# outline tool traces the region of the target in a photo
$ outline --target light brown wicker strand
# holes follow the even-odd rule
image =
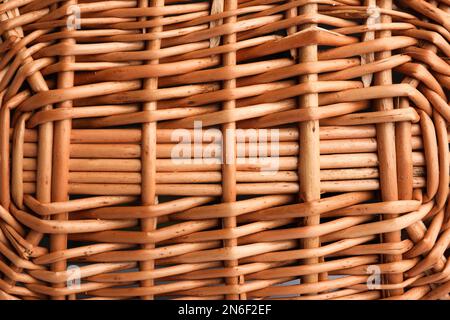
[[[408,190],[412,189],[408,185],[408,177],[412,178],[412,170],[408,168],[408,164],[413,162],[408,156],[408,150],[412,145],[403,141],[400,142],[402,151],[405,151],[405,158],[398,153],[398,164],[402,166],[398,166],[399,173],[406,172],[404,182],[399,175],[399,199],[412,199],[412,193]],[[411,238],[416,240],[420,244],[426,235],[424,231],[426,228],[421,221],[407,228],[407,231]],[[434,268],[436,272],[442,271],[445,266],[446,259],[443,256],[436,264]],[[415,79],[406,77],[403,81],[404,83],[408,83],[413,86],[417,87],[420,83]],[[400,99],[400,107],[404,108],[409,106],[409,101],[406,99]],[[436,48],[432,45],[427,44],[423,47],[436,52]],[[409,124],[405,123],[399,123],[397,128],[407,128]],[[444,169],[440,170],[443,174],[448,176],[448,167],[444,165]],[[436,5],[436,1],[432,1],[433,4]],[[444,178],[444,181],[448,181],[448,178]],[[445,193],[448,195],[448,187]],[[408,132],[405,132],[407,138]],[[448,197],[444,195],[445,200]],[[437,124],[441,121],[437,120]],[[440,210],[438,206],[436,210]],[[408,170],[411,170],[409,175]],[[426,248],[421,250],[426,251]],[[435,116],[439,117],[441,116],[437,115]]]
[[[157,122],[143,123],[142,130],[142,150],[141,154],[142,162],[142,205],[152,205],[156,204],[156,142]],[[157,224],[157,218],[150,218],[141,220],[141,227],[143,232],[156,230]],[[164,7],[166,1],[162,0],[150,0],[140,0],[139,7]],[[144,80],[143,88],[149,90],[154,90],[158,88],[158,78],[152,78]],[[146,50],[159,50],[161,45],[161,40],[157,39],[148,42],[146,46]],[[150,271],[154,269],[154,261],[140,262],[140,271]],[[152,111],[157,110],[157,101],[153,101],[143,105],[143,111]],[[154,283],[153,279],[148,279],[141,282],[142,287],[152,287]],[[145,30],[145,33],[160,32],[163,30],[162,26],[156,26],[153,28]],[[145,250],[154,248],[154,244],[147,244],[142,246]],[[151,60],[146,63],[150,65],[157,65],[160,60]],[[153,295],[144,295],[141,299],[153,299]],[[158,21],[163,17],[157,17],[154,21]]]
[[[50,182],[51,172],[53,129],[53,123],[48,123],[48,125],[42,126],[40,133],[41,137],[39,151],[41,157],[38,165],[39,167],[37,185],[41,188],[37,194],[43,203],[51,202],[51,186]],[[48,91],[48,87],[41,73],[37,72],[28,78],[29,83],[31,87],[35,92]],[[27,234],[26,239],[32,246],[38,244],[41,240],[43,236],[41,233],[32,230]],[[10,124],[10,112],[9,108],[3,108],[2,116],[5,117],[1,124]],[[15,38],[19,36],[15,31],[7,31],[6,35],[8,39]],[[4,146],[1,153],[8,159],[9,155],[9,146]],[[5,172],[2,175],[3,181],[9,181],[10,174]],[[14,286],[16,282],[12,279],[6,279],[6,284]],[[28,57],[21,63],[29,63],[33,61],[32,57]],[[12,265],[12,269],[16,272],[21,272],[21,268]],[[10,186],[5,187],[5,194],[10,195]],[[3,200],[1,205],[5,205],[8,207],[10,203],[8,200]],[[50,109],[52,106],[45,106],[44,109]],[[23,48],[19,50],[22,53],[26,51]],[[4,164],[9,165],[8,161],[7,159]]]
[[[447,277],[447,281],[442,284],[436,286],[422,298],[425,300],[432,300],[439,299],[442,297],[448,297],[450,290],[450,279]],[[448,260],[445,256],[440,258],[436,264],[433,270],[438,272],[442,272],[443,270],[447,270],[449,265]],[[443,3],[439,3],[439,8],[445,12],[450,14],[450,5]],[[447,224],[449,220],[450,221],[448,213],[449,207],[447,204],[446,216]],[[431,4],[436,4],[434,0]]]
[[[315,201],[320,199],[321,190],[320,183],[320,134],[319,121],[306,121],[299,124],[300,144],[302,151],[300,154],[299,163],[300,199],[305,202]],[[312,45],[301,48],[299,52],[300,61],[305,62],[314,62],[318,61],[318,45]],[[319,98],[317,93],[310,93],[299,98],[299,102],[300,108],[317,108],[319,105]],[[310,249],[320,247],[320,237],[303,239],[303,248]],[[310,3],[300,8],[300,13],[305,14],[317,14],[318,6],[314,3]],[[305,218],[304,223],[307,226],[312,226],[320,224],[320,215],[317,215]],[[319,278],[318,274],[310,274],[302,277],[303,283],[314,283],[318,282]],[[315,82],[319,80],[317,74],[310,74],[301,77],[299,82]],[[304,263],[313,265],[319,262],[318,258],[305,259]],[[305,25],[304,28],[316,27],[312,24],[310,25]]]
[[[236,122],[230,122],[222,125],[224,156],[222,169],[223,177],[222,202],[234,202],[237,200],[236,185],[236,133],[235,135],[236,126]],[[236,51],[231,51],[223,56],[223,66],[236,66]],[[223,219],[223,228],[237,228],[236,217],[231,217]],[[236,32],[223,37],[223,41],[224,45],[235,44],[237,40]],[[229,11],[237,9],[238,5],[238,0],[225,1],[224,10]],[[227,100],[223,105],[223,110],[232,110],[236,108],[236,100]],[[224,82],[223,89],[236,89],[236,79],[232,79]],[[229,248],[237,247],[237,239],[224,240],[224,247]],[[226,284],[236,286],[240,284],[240,279],[236,277],[226,278]],[[225,261],[225,268],[235,268],[239,265],[237,260]],[[237,16],[232,16],[224,20],[224,24],[232,24],[237,22]],[[240,299],[239,293],[235,293],[227,295],[227,299],[236,300]]]
[[[371,27],[362,25],[370,13],[367,2],[357,0],[237,1],[238,9],[211,14],[213,0],[186,1],[166,0],[162,7],[139,8],[139,2],[105,2],[102,9],[95,0],[81,3],[83,22],[96,24],[64,35],[66,7],[41,1],[12,0],[0,4],[0,56],[0,131],[1,165],[0,250],[0,299],[128,299],[132,298],[279,299],[448,299],[450,290],[449,229],[449,103],[449,7],[441,1],[390,1],[393,10],[381,10],[392,22],[375,25],[377,39],[370,40]],[[280,129],[280,171],[273,176],[261,175],[259,165],[235,164],[233,180],[226,179],[222,163],[174,165],[170,156],[176,146],[171,139],[176,129],[193,127],[194,121],[201,121],[207,127],[232,125],[249,129],[273,127]],[[299,178],[303,164],[300,123],[320,122],[319,145],[316,153],[321,195],[314,201],[297,201],[305,182]],[[52,140],[62,146],[59,130],[42,135],[40,129],[70,121],[70,132],[65,137],[66,162],[58,170]],[[51,175],[62,168],[67,178],[55,182],[64,184],[73,200],[55,202],[51,197]],[[143,205],[145,171],[153,165],[154,195],[161,195],[159,204]],[[70,277],[70,270],[52,271],[53,265],[78,265],[82,274],[81,289],[63,285]],[[155,123],[152,162],[146,166],[143,143],[145,124]],[[293,61],[301,45],[317,45],[318,62]],[[394,191],[380,179],[388,166],[387,148],[397,164]],[[369,287],[368,267],[378,266],[385,280],[378,288]],[[299,108],[299,97],[318,95],[316,108]],[[61,250],[54,251],[41,239],[64,235]],[[313,15],[296,14],[297,8],[319,3]],[[73,86],[58,90],[67,73],[74,75]],[[234,185],[235,200],[224,201],[228,182]],[[297,244],[309,239],[320,239],[319,247],[309,248]],[[154,90],[141,90],[148,79],[158,80]],[[154,229],[142,230],[142,220],[155,220]],[[304,225],[297,222],[319,216],[318,224]],[[384,196],[397,192],[399,201],[382,201]],[[162,40],[158,50],[146,50],[152,41]],[[386,137],[382,127],[394,128],[397,135]],[[224,67],[226,56],[235,54],[236,62]],[[142,112],[142,105],[155,103],[155,110]],[[292,281],[314,275],[318,282]],[[160,32],[140,33],[141,28],[160,28]],[[301,81],[310,74],[317,74],[319,81]],[[235,44],[224,45],[224,37],[236,37]],[[391,110],[376,111],[388,100]],[[76,57],[75,63],[59,63],[67,57]],[[70,215],[70,220],[54,219],[61,214]],[[140,265],[154,262],[150,269],[144,271]],[[384,235],[401,235],[393,242]],[[224,221],[233,221],[233,228],[226,228]],[[225,149],[213,156],[232,154]],[[236,20],[221,25],[222,18]],[[376,6],[386,5],[387,1],[375,1]],[[230,100],[235,107],[224,111]],[[311,22],[330,30],[311,27]],[[69,39],[75,44],[60,46]],[[235,87],[223,88],[233,80]],[[204,136],[204,148],[211,139]],[[235,261],[233,269],[225,264]],[[70,108],[59,108],[73,102]]]
[[[380,160],[380,179],[382,198],[385,201],[394,201],[398,199],[397,175],[396,164],[395,140],[391,138],[395,136],[395,125],[392,123],[377,124],[377,135],[379,142],[378,152]],[[390,71],[381,72],[375,75],[375,85],[388,85],[392,84],[392,72]],[[393,99],[384,99],[377,102],[377,109],[381,111],[393,110]],[[397,242],[401,241],[401,232],[395,232],[383,235],[384,241],[389,242]],[[388,274],[386,278],[387,283],[397,284],[402,282],[403,278],[402,274]],[[382,9],[392,9],[392,0],[381,0],[378,5]],[[402,260],[401,255],[387,255],[385,262],[397,262]],[[376,58],[380,60],[388,58],[392,55],[390,51],[385,51],[377,54]],[[392,35],[390,31],[380,31],[377,38],[388,38]],[[381,15],[381,23],[389,23],[393,20],[387,15]],[[390,295],[401,295],[403,291],[402,289],[388,291]],[[393,217],[388,216],[385,218],[389,219]]]
[[[10,133],[5,131],[9,131],[10,125],[10,110],[7,108],[1,108],[0,113],[1,130],[2,130],[0,138],[0,151],[4,158],[1,162],[0,175],[0,188],[2,191],[0,194],[0,204],[5,208],[9,208],[10,200],[10,189],[9,178],[10,172],[9,167],[10,143],[9,141]],[[1,101],[3,101],[3,93],[0,97]]]
[[[52,188],[52,202],[62,202],[68,200],[69,188],[68,177],[69,173],[70,149],[70,142],[72,123],[70,119],[59,121],[54,123],[54,140]],[[51,236],[50,241],[50,250],[53,252],[67,249],[67,234],[56,234]],[[58,75],[57,84],[57,88],[70,88],[74,86],[74,73],[70,71],[62,72]],[[67,268],[67,261],[60,261],[52,264],[52,271],[57,272],[65,271]],[[55,106],[62,109],[72,108],[73,102],[69,100]],[[71,63],[75,62],[75,57],[71,56],[65,56],[60,58],[61,63]],[[62,213],[54,216],[53,220],[68,220],[68,213]],[[76,43],[74,39],[69,38],[61,41],[61,43],[69,45]],[[69,0],[61,5],[73,6],[77,4],[77,0]],[[55,288],[65,288],[67,283],[59,283],[54,285]],[[64,300],[65,296],[54,296],[54,300]],[[68,30],[66,26],[62,30]]]

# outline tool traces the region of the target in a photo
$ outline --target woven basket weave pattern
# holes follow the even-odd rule
[[[449,194],[450,50],[450,2],[446,0],[130,0],[116,1],[6,0],[0,2],[0,299],[368,299],[448,299],[450,291],[450,223],[446,200]],[[173,159],[181,147],[185,159]]]

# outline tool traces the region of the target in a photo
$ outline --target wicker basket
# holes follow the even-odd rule
[[[449,139],[447,129],[450,119],[450,2],[446,0],[123,0],[115,1],[71,0],[5,0],[0,2],[0,165],[0,299],[447,299],[450,291],[450,227],[447,199],[449,192]]]

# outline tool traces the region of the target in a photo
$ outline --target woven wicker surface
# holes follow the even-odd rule
[[[0,2],[0,205],[0,299],[136,299],[447,299],[450,289],[449,243],[450,227],[447,199],[449,191],[449,163],[450,7],[449,0],[291,0],[123,0],[117,1],[5,0]],[[185,160],[173,157],[181,150]]]

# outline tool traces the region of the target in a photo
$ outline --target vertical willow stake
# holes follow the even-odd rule
[[[211,7],[211,15],[214,15],[219,14],[224,12],[224,1],[226,0],[213,0]],[[212,37],[210,40],[210,47],[213,48],[219,46],[221,41],[221,36],[216,36],[218,37]],[[220,20],[214,20],[210,22],[210,28],[213,28],[219,26],[223,24],[223,19],[218,19]]]
[[[154,205],[157,203],[156,192],[156,146],[157,122],[153,121],[142,124],[142,150],[141,154],[142,168],[142,188],[141,192],[142,204],[146,206]],[[157,227],[157,218],[147,218],[141,220],[141,231],[148,232],[154,231]],[[149,8],[164,8],[165,0],[149,0],[140,0],[140,7]],[[143,89],[148,90],[154,90],[158,89],[158,78],[148,78],[143,81]],[[159,16],[152,21],[156,21],[156,26],[149,29],[144,29],[144,33],[160,32],[164,29]],[[161,46],[161,39],[157,39],[146,42],[146,50],[159,50]],[[140,263],[140,271],[149,271],[154,270],[155,264],[153,260],[148,260]],[[143,104],[143,111],[156,111],[158,106],[158,101],[151,101]],[[154,286],[154,282],[152,278],[141,281],[141,286],[145,288]],[[147,65],[159,65],[159,60],[157,59],[146,61]],[[149,294],[144,294],[141,298],[145,300],[153,299],[153,295]],[[142,249],[153,249],[155,244],[145,244]]]
[[[380,11],[376,4],[376,0],[367,0],[366,3],[368,10],[369,16],[366,23],[367,25],[368,31],[362,35],[362,41],[367,42],[375,39],[375,35],[374,26],[380,23]],[[361,55],[361,65],[369,64],[375,62],[375,54],[372,52],[365,54]],[[370,87],[373,80],[373,73],[362,75],[362,80],[365,87]]]
[[[378,154],[380,161],[380,174],[381,194],[383,201],[394,201],[398,200],[397,174],[396,159],[395,134],[395,123],[383,123],[377,125],[378,150]],[[392,70],[386,70],[375,75],[375,81],[376,85],[390,85],[393,83],[392,74]],[[376,101],[376,106],[377,110],[382,111],[392,110],[394,107],[392,98],[388,98]],[[396,243],[401,241],[401,232],[391,232],[383,235],[383,241],[388,243],[392,242]],[[397,273],[385,275],[388,284],[400,284],[403,280],[403,275]],[[392,9],[392,0],[378,0],[377,3],[381,9]],[[385,262],[397,262],[402,260],[402,255],[385,255]],[[377,61],[391,57],[391,51],[383,51],[376,55]],[[390,30],[386,30],[378,32],[378,38],[390,38],[392,35]],[[381,15],[381,23],[390,23],[392,20],[389,15]],[[403,293],[402,289],[389,290],[389,295],[395,296]],[[384,219],[391,219],[396,216],[386,215]]]
[[[70,119],[66,119],[55,123],[54,137],[53,166],[52,202],[63,202],[69,200],[69,171],[71,136],[72,123]],[[51,237],[50,242],[51,251],[61,251],[67,249],[67,234],[56,234]],[[69,71],[59,73],[57,83],[58,88],[62,89],[74,87],[74,72]],[[66,261],[57,261],[52,266],[53,272],[62,272],[66,270],[67,266]],[[62,109],[71,109],[73,105],[72,100],[66,100],[55,107]],[[69,64],[75,62],[75,57],[70,55],[59,58],[62,64]],[[56,220],[68,220],[68,213],[60,213],[53,218]],[[62,44],[70,46],[75,44],[74,38],[68,38],[61,41]],[[64,3],[69,6],[76,5],[77,0],[71,0]],[[56,288],[62,288],[66,286],[66,282],[55,284]],[[60,299],[64,300],[65,296],[56,296],[55,299]],[[65,26],[62,31],[67,31],[69,27]]]
[[[321,193],[320,164],[320,132],[319,121],[306,121],[300,123],[299,127],[300,137],[300,147],[302,151],[299,158],[299,169],[300,199],[306,202],[316,201],[320,199]],[[299,49],[299,62],[304,63],[318,61],[318,45],[310,45]],[[299,108],[317,108],[319,105],[319,97],[317,93],[311,93],[301,96],[299,100]],[[305,249],[312,249],[320,247],[320,237],[312,237],[303,240],[303,245]],[[303,6],[300,11],[301,14],[317,14],[318,10],[318,5],[314,3],[310,3]],[[305,218],[304,222],[306,226],[314,226],[320,224],[320,215],[316,214]],[[309,74],[300,77],[300,83],[314,82],[318,81],[318,74]],[[303,283],[315,283],[319,281],[319,274],[309,274],[302,277]],[[308,265],[313,265],[319,263],[319,258],[305,258],[304,263]],[[315,23],[310,25],[305,25],[303,29],[316,27]]]
[[[222,125],[223,141],[223,163],[222,167],[223,183],[223,194],[222,199],[224,203],[237,201],[236,184],[236,122],[230,122]],[[233,67],[237,65],[236,52],[232,51],[223,55],[223,65],[227,67]],[[236,33],[232,33],[223,37],[223,45],[235,45],[237,41],[237,37]],[[223,219],[223,228],[237,228],[236,216]],[[227,0],[224,5],[224,11],[236,10],[238,6],[238,0]],[[223,103],[223,110],[234,110],[236,107],[236,101],[234,100],[228,100]],[[223,88],[231,90],[236,89],[236,79],[224,81]],[[224,246],[227,248],[232,248],[237,246],[237,238],[224,240]],[[239,284],[239,277],[227,277],[225,282],[229,285],[235,286]],[[235,269],[238,265],[238,261],[233,259],[225,262],[225,268]],[[232,16],[224,20],[226,24],[233,24],[237,22],[237,16]],[[237,300],[240,298],[239,294],[234,293],[227,296],[228,299]],[[217,1],[217,8],[222,6],[218,3],[223,1]]]

